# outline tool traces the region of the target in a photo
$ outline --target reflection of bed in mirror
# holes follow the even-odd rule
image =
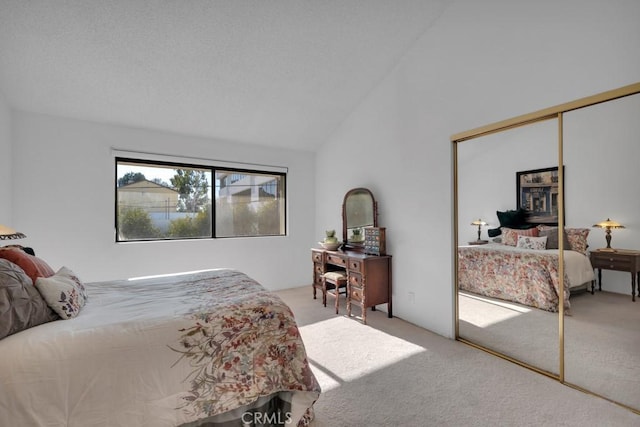
[[[481,246],[459,246],[458,251],[459,258],[458,271],[459,289],[479,295],[505,300],[548,311],[557,312],[560,299],[564,302],[565,314],[570,307],[570,294],[572,290],[584,289],[594,278],[594,273],[588,257],[578,251],[564,250],[564,265],[565,285],[563,298],[559,298],[559,258],[557,249],[533,250],[495,243]]]

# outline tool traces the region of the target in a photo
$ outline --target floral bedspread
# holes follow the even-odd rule
[[[138,279],[85,283],[89,300],[76,318],[43,324],[0,340],[0,425],[25,426],[47,425],[84,426],[94,425],[163,427],[194,426],[203,422],[218,425],[240,425],[244,422],[267,420],[278,425],[307,425],[313,417],[312,408],[320,393],[320,388],[310,368],[303,342],[291,310],[280,298],[243,273],[234,270],[221,269]],[[278,417],[268,417],[276,410]]]
[[[196,420],[225,412],[251,403],[262,397],[281,391],[304,391],[319,392],[320,388],[309,366],[298,328],[290,309],[274,294],[265,290],[254,280],[236,271],[228,270],[212,276],[208,274],[198,275],[181,284],[190,288],[189,297],[200,302],[186,316],[191,322],[190,326],[180,329],[181,336],[178,342],[169,346],[178,356],[175,363],[188,363],[191,368],[188,378],[189,388],[183,397],[182,408]]]
[[[557,252],[517,250],[504,250],[494,247],[458,247],[458,281],[459,289],[490,297],[502,299],[553,312],[558,312],[559,296],[559,258]],[[565,282],[563,300],[565,309],[570,309],[569,299],[570,289],[569,279],[565,272]]]

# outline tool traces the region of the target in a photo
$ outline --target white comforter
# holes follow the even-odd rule
[[[296,425],[318,397],[320,389],[308,365],[304,348],[290,310],[280,299],[243,274],[232,270],[210,270],[197,273],[132,281],[122,281],[87,284],[88,302],[77,318],[44,324],[0,340],[0,426],[15,427],[52,426],[86,427],[93,426],[173,426],[204,419],[241,407],[261,397],[279,393],[293,401],[290,415]]]

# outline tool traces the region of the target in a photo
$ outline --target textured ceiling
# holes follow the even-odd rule
[[[444,10],[448,0],[187,0],[166,1],[134,0],[0,0],[0,95],[12,108],[55,115],[236,141],[310,150],[322,144],[359,103],[394,66],[415,40],[427,31]]]

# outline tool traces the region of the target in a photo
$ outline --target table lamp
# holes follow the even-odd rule
[[[611,229],[626,228],[619,223],[618,223],[607,218],[607,220],[598,223],[593,225],[593,227],[600,228],[605,228],[605,236],[607,244],[606,248],[601,250],[615,251],[610,245],[611,241]]]
[[[476,220],[475,220],[470,224],[478,227],[478,236],[476,241],[474,242],[469,242],[472,244],[480,244],[487,243],[487,241],[483,240],[481,240],[481,227],[486,225],[488,224],[480,219]]]

